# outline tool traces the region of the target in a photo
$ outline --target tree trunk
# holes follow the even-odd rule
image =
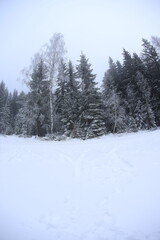
[[[53,100],[52,91],[50,88],[50,133],[53,134]]]

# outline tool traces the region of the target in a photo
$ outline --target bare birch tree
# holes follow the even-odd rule
[[[47,66],[48,70],[49,79],[50,87],[50,133],[53,134],[53,126],[54,122],[53,117],[54,119],[53,102],[53,86],[55,85],[57,77],[59,65],[66,52],[65,48],[65,44],[63,35],[60,33],[55,33],[48,44],[44,45],[44,46],[42,50],[44,58],[44,60]]]

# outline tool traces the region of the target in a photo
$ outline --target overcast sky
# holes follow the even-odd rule
[[[21,77],[20,73],[23,68],[29,66],[31,57],[40,49],[43,44],[47,43],[55,32],[61,32],[64,36],[66,47],[68,51],[67,55],[75,65],[78,59],[82,50],[87,55],[97,76],[97,81],[101,82],[105,71],[107,70],[108,58],[110,56],[115,60],[122,60],[122,54],[123,47],[131,53],[135,52],[139,54],[141,50],[141,39],[146,37],[149,41],[152,36],[160,36],[160,0],[83,0],[0,0],[0,81],[3,80],[11,92],[15,88],[20,91],[25,89],[21,82],[16,79]]]

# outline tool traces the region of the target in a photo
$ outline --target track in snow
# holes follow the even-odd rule
[[[160,235],[159,231],[160,227],[160,190],[158,185],[160,181],[160,162],[159,158],[160,154],[159,146],[160,130],[152,132],[142,132],[135,134],[111,135],[97,139],[85,141],[75,140],[70,140],[59,142],[42,141],[33,138],[27,139],[20,138],[13,136],[8,137],[0,136],[0,221],[0,240],[51,240],[55,239],[66,240],[98,240],[102,239],[109,240],[160,240]]]

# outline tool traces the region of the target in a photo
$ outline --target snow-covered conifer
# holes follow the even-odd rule
[[[79,104],[80,104],[79,125],[79,136],[84,139],[99,136],[104,134],[105,132],[105,125],[103,109],[103,105],[101,95],[96,85],[95,79],[96,75],[92,73],[91,64],[87,61],[89,61],[83,53],[82,53],[80,57],[79,63],[77,66],[77,77],[80,83],[80,99]]]

